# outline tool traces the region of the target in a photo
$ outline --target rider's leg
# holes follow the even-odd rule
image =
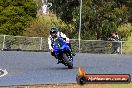
[[[55,57],[57,60],[57,55],[56,57],[55,52],[51,52],[51,55]]]
[[[117,47],[116,51],[118,55],[119,53],[120,55],[120,47]]]
[[[57,59],[58,59],[57,65],[58,64],[62,62],[62,60],[58,60],[60,59],[56,56],[58,55],[55,55],[55,52],[51,52],[51,55],[55,57]]]

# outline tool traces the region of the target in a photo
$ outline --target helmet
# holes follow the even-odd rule
[[[58,30],[57,29],[56,27],[52,27],[50,30],[50,34],[52,37],[56,37],[57,35]]]
[[[56,27],[52,27],[50,30],[50,34],[53,33],[57,33],[58,31]]]

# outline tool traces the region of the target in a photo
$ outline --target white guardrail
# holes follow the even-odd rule
[[[110,41],[96,40],[81,40],[80,43],[80,50],[79,47],[79,40],[77,39],[71,39],[71,41],[70,41],[74,52],[91,53],[98,53],[111,54],[114,46],[118,45],[120,49],[120,54],[132,54],[132,42],[121,41],[117,42]],[[45,52],[49,51],[48,48],[48,43],[47,38],[39,37],[34,37],[18,36],[2,35],[0,35],[0,49],[3,50],[9,50],[7,51],[13,50],[22,51],[20,50],[25,51],[45,51]],[[117,44],[116,44],[113,46],[114,43],[119,43]]]

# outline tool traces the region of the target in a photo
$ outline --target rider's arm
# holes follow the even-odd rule
[[[48,43],[50,51],[52,49],[53,49],[51,45],[52,43],[49,35],[48,39]]]
[[[111,38],[112,41],[115,41],[115,38]]]
[[[67,40],[65,41],[68,43],[69,43],[69,39],[64,33],[60,32],[61,37]]]

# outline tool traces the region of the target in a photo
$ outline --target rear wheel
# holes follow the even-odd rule
[[[67,65],[69,69],[72,69],[73,67],[73,62],[69,60],[68,56],[65,54],[63,54],[63,58]]]

